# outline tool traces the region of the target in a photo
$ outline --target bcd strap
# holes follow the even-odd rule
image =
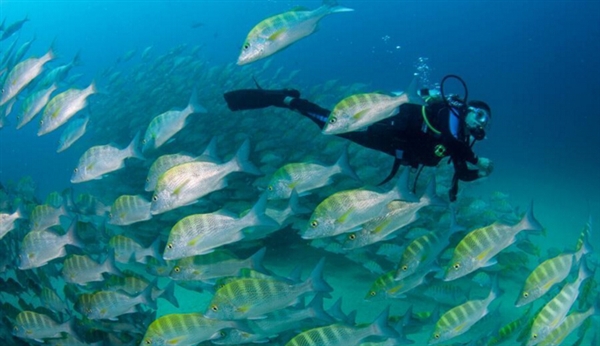
[[[388,176],[381,182],[376,186],[380,186],[388,182],[394,177],[398,170],[401,164],[401,160],[399,158],[395,158],[392,168],[392,169]]]
[[[450,189],[449,192],[449,200],[452,202],[456,201],[457,194],[458,190],[458,177],[456,173],[453,176],[452,180],[452,184]]]

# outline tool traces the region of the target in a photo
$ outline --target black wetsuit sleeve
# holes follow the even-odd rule
[[[465,160],[453,160],[454,167],[457,178],[462,181],[471,181],[475,180],[479,178],[477,169],[473,170],[468,168],[467,163]]]
[[[298,112],[305,116],[314,122],[322,130],[324,126],[330,113],[330,110],[325,109],[311,102],[304,99],[296,98],[290,102],[289,108]]]

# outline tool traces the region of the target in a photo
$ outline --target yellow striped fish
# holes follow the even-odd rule
[[[158,248],[161,240],[158,237],[149,247],[145,248],[141,245],[130,238],[120,235],[118,235],[111,238],[108,243],[108,249],[114,249],[115,257],[116,262],[127,263],[132,259],[140,263],[146,263],[146,257],[152,257],[158,259],[162,258]]]
[[[62,275],[66,282],[72,283],[80,285],[84,285],[90,282],[98,282],[104,280],[103,273],[110,273],[120,275],[120,270],[114,265],[114,256],[112,255],[106,258],[103,263],[97,263],[86,255],[78,255],[74,254],[67,257],[64,262],[62,270]]]
[[[299,8],[267,18],[258,24],[251,30],[247,36],[237,61],[238,66],[250,63],[274,54],[302,38],[312,34],[317,28],[318,22],[325,16],[333,13],[353,11],[352,9],[338,6],[335,0],[324,0],[322,5],[318,8],[314,10]]]
[[[23,270],[40,267],[46,264],[50,261],[54,259],[66,256],[66,251],[65,246],[67,244],[83,248],[83,246],[77,237],[75,230],[77,226],[77,219],[74,219],[71,223],[66,234],[61,236],[49,230],[45,230],[34,232],[30,232],[26,234],[22,241],[19,256],[19,269]]]
[[[397,269],[395,272],[395,280],[401,280],[424,268],[426,268],[437,260],[438,256],[446,247],[449,243],[450,235],[454,232],[454,228],[449,230],[446,230],[430,232],[413,240],[406,248],[403,253]]]
[[[554,285],[563,281],[569,274],[573,265],[577,264],[582,256],[590,251],[590,245],[587,240],[587,236],[584,235],[585,238],[578,251],[574,253],[564,253],[550,259],[546,260],[536,267],[527,278],[523,287],[514,306],[519,307],[528,304],[539,298],[551,289]]]
[[[537,232],[541,232],[543,228],[535,218],[533,214],[533,205],[531,205],[526,213],[518,224],[511,226],[502,223],[496,222],[491,225],[481,228],[472,231],[463,238],[456,247],[449,265],[446,270],[443,280],[447,281],[454,280],[470,273],[482,267],[486,267],[496,264],[496,260],[492,258],[501,251],[515,242],[515,236],[521,231],[526,230]]]
[[[36,206],[32,211],[30,215],[30,231],[41,231],[53,226],[56,226],[60,224],[60,216],[67,216],[67,212],[62,204],[59,208],[56,208],[51,205],[46,204],[42,204]]]
[[[191,162],[195,160],[193,156],[189,155],[181,154],[172,154],[168,155],[163,155],[156,159],[150,168],[146,180],[145,191],[154,191],[159,177],[169,169],[177,165],[184,163]]]
[[[19,129],[25,125],[33,119],[43,108],[47,104],[50,97],[53,92],[57,89],[57,85],[54,84],[46,89],[39,90],[31,94],[23,101],[22,106],[21,112],[17,116],[17,129]]]
[[[150,213],[150,202],[146,200],[143,196],[137,195],[122,195],[116,199],[111,208],[108,223],[114,225],[128,225],[143,221],[150,220],[152,216]]]
[[[412,195],[408,190],[409,169],[404,169],[394,188],[386,193],[381,193],[376,191],[365,189],[357,189],[338,192],[330,196],[320,203],[315,209],[309,220],[308,224],[301,232],[302,238],[307,239],[330,237],[343,233],[357,231],[361,229],[360,225],[378,216],[386,209],[386,205],[392,201],[399,199],[403,200],[412,199]]]
[[[437,344],[444,341],[451,339],[466,332],[476,323],[489,313],[488,307],[497,296],[497,288],[494,284],[487,298],[480,300],[470,300],[449,310],[440,317],[429,340],[429,345]]]
[[[249,213],[241,217],[228,211],[220,210],[216,212],[204,214],[195,214],[187,216],[176,223],[171,230],[168,237],[167,244],[163,253],[163,259],[168,260],[180,259],[184,257],[204,254],[209,253],[219,246],[236,242],[245,238],[244,230],[249,227],[260,227],[277,228],[279,225],[273,220],[265,215],[266,199],[266,195],[263,195]]]
[[[547,336],[544,340],[539,343],[539,345],[546,346],[556,346],[561,345],[564,340],[569,334],[582,325],[587,318],[593,315],[597,315],[600,311],[599,311],[597,306],[591,306],[587,311],[583,312],[574,312],[568,315],[562,323]]]
[[[55,312],[62,313],[66,313],[65,314],[69,312],[69,308],[63,299],[60,297],[58,295],[53,288],[43,287],[40,294],[40,300],[44,307],[48,308]]]
[[[15,212],[11,214],[7,213],[0,213],[0,240],[9,232],[14,229],[14,224],[17,219],[25,218],[25,216],[19,207]]]
[[[310,191],[333,183],[333,175],[342,174],[352,177],[353,179],[360,180],[349,164],[347,149],[343,153],[340,157],[333,165],[327,166],[315,163],[304,162],[287,164],[281,167],[274,173],[269,182],[267,188],[267,195],[269,200],[278,199],[289,199],[294,189],[300,196],[308,195]]]
[[[196,161],[180,164],[168,170],[159,177],[151,203],[151,213],[155,215],[183,206],[192,204],[202,197],[211,192],[225,188],[228,184],[225,177],[231,173],[236,172],[245,172],[250,174],[259,175],[263,173],[252,163],[249,161],[250,149],[249,141],[246,140],[239,149],[234,157],[227,162],[220,164],[212,162],[200,161]]]
[[[268,271],[261,265],[266,250],[265,246],[251,256],[243,260],[238,258],[230,252],[226,252],[218,249],[211,253],[205,255],[188,257],[183,258],[177,261],[176,265],[171,272],[170,277],[175,280],[200,280],[210,282],[222,277],[228,277],[237,276],[241,269],[248,268],[264,273]],[[217,254],[223,255],[213,256]],[[208,257],[211,259],[204,259]]]
[[[395,270],[390,271],[380,276],[372,285],[369,291],[365,297],[365,300],[372,301],[376,301],[388,299],[396,299],[405,297],[405,293],[406,293],[419,286],[425,282],[427,275],[436,269],[430,266],[413,275],[404,278],[400,280],[395,280],[394,277],[397,271]]]
[[[566,284],[556,296],[546,304],[535,318],[532,325],[527,346],[532,346],[538,344],[543,340],[556,328],[563,322],[566,316],[579,294],[579,288],[583,280],[590,275],[583,261],[580,265],[577,279],[574,282]]]
[[[64,333],[73,334],[69,322],[63,324],[59,324],[51,318],[45,315],[31,311],[22,311],[16,316],[12,334],[20,338],[31,339],[44,343],[43,339],[50,338],[60,337],[60,333]]]
[[[299,334],[290,340],[285,346],[340,346],[357,345],[363,340],[369,337],[374,336],[386,338],[394,338],[399,337],[399,333],[388,325],[389,309],[389,305],[375,320],[374,322],[366,326],[361,327],[338,323],[332,324],[327,326],[315,328],[306,331]]]
[[[222,337],[219,331],[226,328],[245,329],[243,323],[236,321],[225,321],[207,318],[199,313],[188,313],[186,314],[171,314],[163,316],[157,319],[150,324],[143,338],[142,345],[171,345],[176,346],[195,345],[204,341]]]
[[[2,93],[0,97],[0,107],[12,99],[34,79],[42,73],[43,66],[50,60],[54,59],[54,55],[51,48],[46,54],[39,58],[30,58],[21,62],[14,66],[5,79],[2,89]]]
[[[185,127],[188,116],[195,113],[206,113],[207,111],[204,107],[200,105],[196,99],[196,91],[194,88],[192,95],[186,108],[182,110],[170,110],[154,117],[148,126],[142,141],[143,146],[142,151],[145,152],[151,149],[157,149],[168,141],[177,133]]]
[[[132,297],[126,294],[112,291],[99,291],[95,293],[90,297],[85,315],[89,318],[94,320],[99,319],[104,319],[115,320],[118,316],[136,311],[135,308],[138,304],[144,304],[155,310],[157,309],[156,303],[152,298],[152,289],[156,286],[155,282],[147,286],[143,292],[136,296]]]
[[[397,96],[392,96],[379,93],[365,93],[363,94],[356,94],[345,98],[334,106],[322,130],[322,134],[335,135],[355,131],[363,129],[376,122],[390,117],[396,113],[400,105],[409,102],[408,94],[404,93]]]
[[[291,305],[307,293],[331,292],[332,288],[323,280],[322,275],[324,260],[323,258],[317,265],[307,280],[296,284],[270,279],[261,279],[243,278],[229,282],[216,291],[210,303],[205,315],[210,318],[229,320],[233,319],[260,318],[271,312],[279,310]]]
[[[404,229],[408,225],[418,220],[419,218],[418,212],[423,208],[430,205],[439,206],[447,206],[447,203],[440,199],[435,193],[435,179],[431,179],[426,191],[418,202],[393,201],[388,204],[385,212],[363,224],[361,231],[349,233],[343,244],[344,251],[362,247],[385,240],[389,240],[390,238],[399,234],[399,230]]]
[[[43,112],[42,118],[39,123],[39,129],[37,135],[41,136],[55,130],[56,129],[61,126],[87,105],[87,98],[96,92],[95,84],[92,82],[86,89],[75,89],[73,88],[63,92],[53,97],[46,105]]]
[[[486,346],[493,346],[505,342],[513,336],[520,330],[521,330],[526,326],[531,314],[532,305],[530,305],[525,312],[518,318],[505,325],[499,329],[497,333],[490,338],[486,344]]]

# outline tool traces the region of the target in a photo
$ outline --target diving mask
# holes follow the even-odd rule
[[[468,112],[466,118],[466,123],[470,133],[474,138],[478,140],[482,140],[485,136],[485,130],[489,123],[491,119],[490,114],[486,110],[479,108],[474,107],[470,106],[472,107],[468,107]]]

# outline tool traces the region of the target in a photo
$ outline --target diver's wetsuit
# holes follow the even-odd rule
[[[359,131],[340,134],[338,136],[348,139],[358,144],[397,157],[402,165],[417,167],[421,164],[425,166],[435,166],[445,157],[451,157],[456,173],[455,178],[464,181],[471,181],[478,178],[478,169],[468,169],[467,162],[475,164],[479,161],[469,145],[469,137],[465,132],[465,123],[441,101],[425,105],[426,122],[423,112],[423,106],[409,103],[400,106],[398,114],[370,125],[365,131]],[[288,107],[306,116],[323,129],[330,111],[301,98],[293,98]]]

